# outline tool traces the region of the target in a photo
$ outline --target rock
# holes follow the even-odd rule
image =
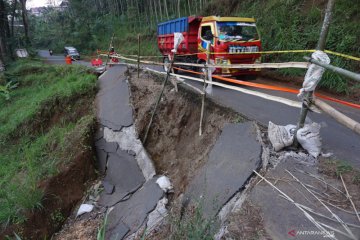
[[[156,182],[159,186],[165,193],[170,191],[173,190],[173,187],[168,177],[164,176],[162,176],[158,178]]]

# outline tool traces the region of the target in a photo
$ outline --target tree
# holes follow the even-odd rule
[[[7,16],[8,16],[6,3],[5,2],[4,0],[0,0],[0,46],[0,61],[1,59],[3,63],[6,63],[6,61],[9,56],[9,51],[7,43],[8,43],[9,33],[9,29],[8,20]]]
[[[22,18],[24,27],[24,31],[26,44],[30,45],[29,30],[28,17],[26,7],[26,1],[28,0],[20,0],[22,13]]]

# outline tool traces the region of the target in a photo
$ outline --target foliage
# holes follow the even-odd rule
[[[17,88],[18,84],[19,83],[14,83],[13,81],[9,81],[5,86],[1,86],[0,84],[0,96],[2,96],[6,99],[4,100],[9,100],[10,98],[10,91],[16,88]]]
[[[105,240],[106,225],[107,223],[108,213],[108,211],[105,215],[103,223],[102,222],[101,226],[98,231],[97,236],[97,240]]]
[[[74,118],[73,120],[61,119],[57,122],[53,119],[51,123],[45,117],[51,117],[53,113],[65,112],[65,116],[73,113],[72,107],[84,96],[90,95],[94,96],[96,88],[96,77],[86,73],[87,69],[77,66],[51,66],[42,64],[37,61],[20,61],[15,64],[11,65],[5,74],[8,79],[16,79],[19,88],[13,90],[11,102],[0,98],[0,144],[0,224],[19,223],[26,221],[25,212],[42,208],[43,193],[38,183],[42,180],[57,173],[59,164],[65,163],[71,159],[74,150],[75,140],[79,142],[89,128],[89,124],[93,121],[93,117]],[[59,215],[54,215],[54,219],[59,220]],[[59,104],[66,107],[59,109]]]
[[[315,49],[317,44],[326,5],[324,1],[314,1],[292,0],[287,1],[281,0],[262,1],[258,0],[254,1],[244,0],[237,6],[236,15],[243,16],[254,16],[257,20],[257,25],[261,34],[264,50],[281,50],[304,49]],[[336,1],[333,15],[333,19],[330,27],[327,39],[326,48],[333,51],[358,56],[360,52],[360,48],[357,43],[360,39],[360,30],[357,26],[360,16],[356,13],[360,6],[360,2],[354,3],[352,0]],[[327,71],[319,85],[340,92],[348,92],[351,85],[347,79],[337,74]],[[303,61],[302,57],[307,54],[283,54],[279,55],[268,55],[262,58],[264,62],[277,61]],[[333,65],[354,71],[359,71],[359,65],[354,61],[330,55]],[[278,72],[287,75],[291,75],[304,76],[305,70],[286,69]]]
[[[264,50],[315,49],[318,39],[326,5],[324,1],[284,0],[271,0],[267,1],[257,0],[220,0],[204,1],[186,0],[175,1],[163,0],[141,0],[127,1],[123,0],[107,1],[101,1],[96,4],[92,1],[70,0],[69,10],[62,12],[49,8],[47,13],[40,17],[31,18],[33,37],[33,41],[37,47],[51,48],[60,52],[65,45],[72,45],[76,47],[82,52],[89,54],[94,54],[96,49],[108,49],[111,36],[115,35],[114,44],[115,50],[125,54],[137,54],[137,34],[141,33],[141,55],[158,55],[156,36],[156,27],[157,23],[181,16],[198,15],[213,15],[255,17],[262,39]],[[360,46],[356,43],[360,41],[359,15],[356,10],[360,8],[360,1],[345,0],[336,2],[333,19],[327,41],[327,49],[334,51],[352,55],[359,56]],[[353,84],[349,80],[327,71],[320,83],[321,86],[341,92],[349,92]],[[303,56],[309,54],[274,54],[262,56],[262,62],[303,61]],[[354,71],[359,71],[359,66],[356,62],[339,57],[331,56],[332,64]],[[279,73],[290,76],[304,76],[305,70],[301,69],[281,69]]]

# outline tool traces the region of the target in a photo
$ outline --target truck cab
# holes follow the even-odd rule
[[[210,41],[210,50],[211,54],[210,58],[216,65],[243,64],[260,63],[261,54],[255,53],[261,51],[261,42],[259,34],[257,30],[254,18],[227,17],[208,16],[210,17],[203,17],[200,24],[198,34],[198,63],[205,62],[207,58],[206,53],[207,45]],[[218,74],[224,76],[234,76],[248,74],[256,74],[257,69],[241,69],[221,68],[217,68],[214,74]]]

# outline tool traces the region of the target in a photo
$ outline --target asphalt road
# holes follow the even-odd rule
[[[50,56],[49,52],[46,50],[39,50],[38,53],[39,56],[46,59],[46,62],[52,64],[65,64],[65,56],[63,55],[58,55],[58,54]],[[88,62],[81,60],[76,60],[72,62],[74,63],[72,64],[78,64],[86,66],[91,67],[91,64]]]
[[[210,98],[221,105],[229,107],[243,115],[262,124],[266,127],[270,121],[278,125],[297,124],[300,116],[300,108],[292,107],[278,102],[272,101],[255,96],[215,86],[213,86],[213,92]],[[325,113],[321,113],[309,112],[306,122],[316,122],[321,124],[322,150],[325,153],[333,153],[337,159],[346,161],[356,168],[360,168],[360,136],[342,125]],[[323,100],[331,105],[336,109],[360,123],[360,110],[356,109],[340,104]],[[298,101],[296,94],[267,90],[241,86],[250,90],[254,90],[265,93]],[[186,80],[187,83],[190,83],[197,88],[202,89],[202,83]],[[159,66],[153,66],[154,69],[159,70]]]
[[[214,86],[213,93],[210,97],[216,102],[224,106],[229,107],[243,115],[251,119],[255,120],[263,125],[267,126],[269,121],[279,125],[296,124],[299,118],[300,113],[300,109],[258,97],[242,93],[232,90]],[[360,136],[338,123],[328,115],[310,112],[307,119],[307,122],[314,121],[322,125],[321,134],[323,145],[323,153],[332,152],[337,159],[346,161],[356,168],[360,168]],[[357,121],[360,122],[360,110],[335,103],[327,102],[340,111]],[[50,56],[48,51],[39,51],[39,55],[47,60],[47,62],[55,64],[65,64],[64,56],[55,55]],[[261,90],[257,89],[256,90],[270,94],[296,100],[296,95],[293,94],[267,90]],[[89,62],[81,61],[77,61],[73,64],[80,64],[90,66]],[[196,82],[190,83],[199,88],[202,88],[201,84]],[[152,68],[159,70],[159,66],[149,66]],[[253,88],[248,88],[253,90]]]

